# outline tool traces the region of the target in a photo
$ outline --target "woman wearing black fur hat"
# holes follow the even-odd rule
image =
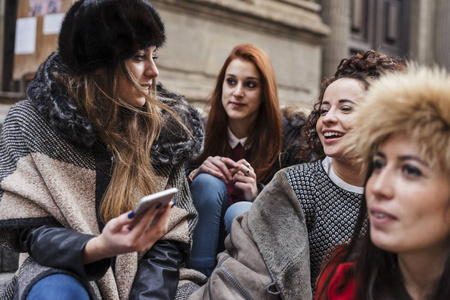
[[[203,142],[203,126],[199,114],[180,96],[169,92],[155,82],[158,72],[155,62],[157,49],[165,42],[164,25],[154,8],[145,0],[80,0],[71,7],[63,22],[58,43],[59,49],[42,64],[27,90],[28,99],[12,107],[3,128],[0,147],[0,244],[22,253],[19,269],[13,280],[3,292],[2,299],[133,299],[174,299],[180,275],[179,267],[189,256],[192,230],[197,218],[184,173],[184,162],[200,152]],[[178,205],[155,208],[130,230],[129,225],[134,215],[133,210],[141,196],[170,188],[177,187],[179,191],[174,199]],[[154,227],[148,228],[155,216],[160,216]]]

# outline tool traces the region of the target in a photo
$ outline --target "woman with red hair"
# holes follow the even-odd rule
[[[283,151],[289,143],[286,139],[283,143],[283,121],[279,106],[275,74],[268,56],[262,49],[250,44],[241,44],[234,48],[226,60],[218,76],[215,88],[209,102],[209,116],[206,126],[205,148],[201,156],[193,163],[196,167],[188,170],[191,191],[196,208],[199,213],[199,221],[194,231],[192,255],[188,265],[208,276],[214,267],[216,253],[222,249],[225,236],[225,226],[229,228],[234,217],[249,209],[252,202],[278,169],[301,161]]]

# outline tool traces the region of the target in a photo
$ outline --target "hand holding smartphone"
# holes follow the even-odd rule
[[[138,224],[144,215],[152,208],[160,204],[159,206],[166,205],[170,202],[178,191],[178,188],[171,188],[166,190],[142,197],[139,202],[135,210],[134,209],[135,213],[133,217],[133,220],[129,226],[130,231],[136,224]],[[157,214],[151,223],[150,227],[154,225],[157,221],[159,217],[159,214]]]

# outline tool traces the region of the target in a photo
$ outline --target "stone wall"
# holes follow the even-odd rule
[[[163,0],[152,1],[165,21],[168,41],[158,55],[159,79],[170,89],[180,92],[199,105],[205,102],[214,87],[216,77],[223,63],[233,47],[241,43],[253,43],[266,51],[271,59],[277,77],[279,95],[281,104],[290,105],[311,106],[312,100],[317,96],[321,75],[322,45],[324,38],[331,32],[319,17],[320,6],[313,1],[293,0],[287,1],[271,0],[249,1],[227,0],[181,0],[177,1]]]

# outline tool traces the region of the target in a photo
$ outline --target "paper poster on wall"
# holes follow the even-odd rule
[[[54,34],[58,34],[64,17],[64,13],[61,13],[57,14],[48,14],[44,16],[43,21],[43,34],[47,35]]]
[[[49,14],[53,14],[61,12],[61,0],[29,0],[29,10],[28,15],[29,17]]]
[[[14,53],[17,54],[32,54],[35,52],[36,42],[36,37],[37,17],[30,17],[28,18],[21,18],[17,19],[16,24],[15,44],[15,48]]]

